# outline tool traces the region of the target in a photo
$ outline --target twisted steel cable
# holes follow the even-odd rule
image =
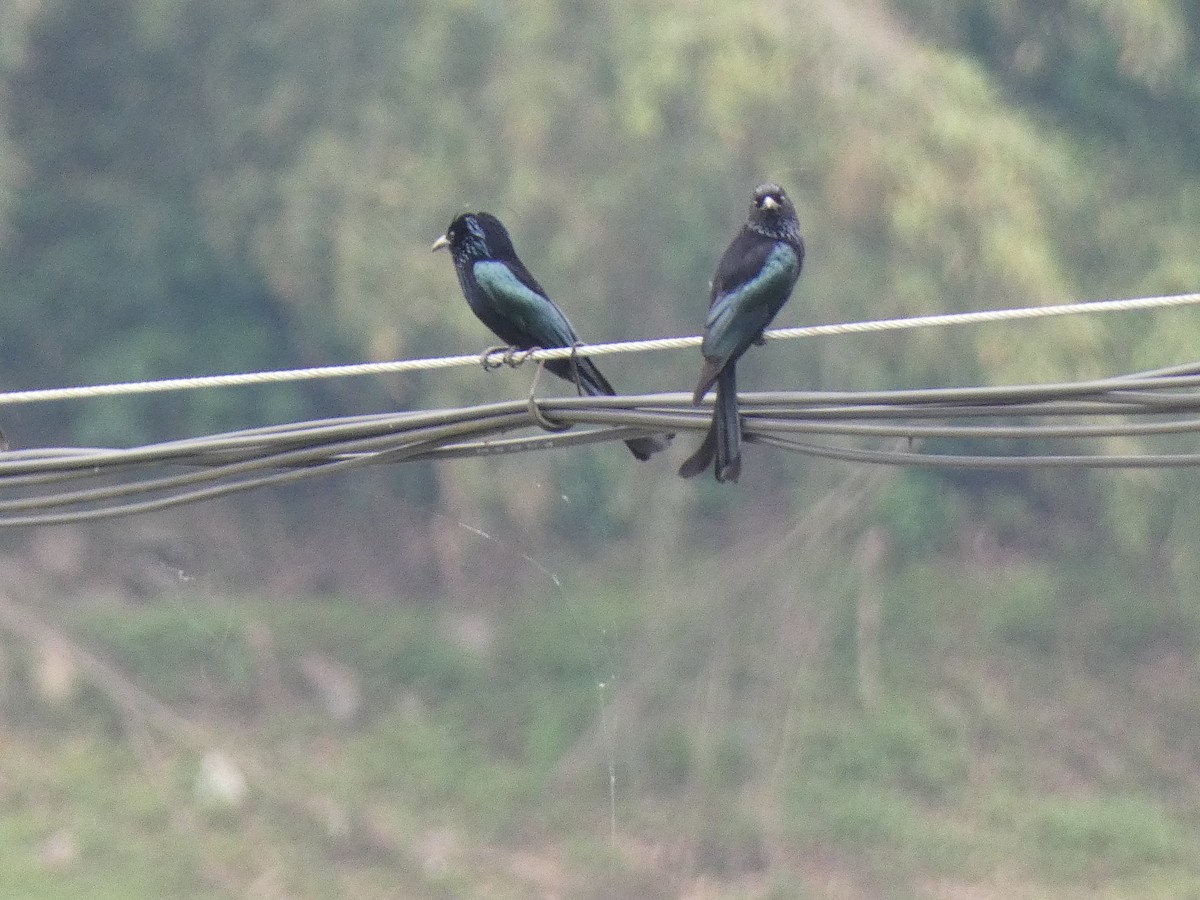
[[[694,407],[689,394],[677,392],[613,397],[532,398],[458,408],[351,416],[240,430],[127,448],[38,448],[0,453],[0,527],[58,524],[134,514],[367,466],[558,449],[664,432],[705,431],[712,407]],[[739,395],[746,441],[821,458],[900,466],[988,468],[1070,467],[1151,468],[1200,465],[1200,454],[1188,449],[1109,453],[1103,440],[1123,438],[1167,442],[1174,436],[1200,432],[1200,362],[1100,379],[1066,383],[871,391],[771,391]],[[1,393],[0,405],[407,371],[496,362],[487,354],[327,368]],[[776,330],[766,335],[774,339],[1036,318],[1048,316],[1181,306],[1200,302],[1200,294],[1184,295]],[[588,355],[692,347],[700,341],[693,337],[524,352],[505,361],[515,364],[583,353]],[[1055,453],[1007,452],[995,446],[1003,441],[1049,442]],[[937,442],[982,445],[979,452],[939,452]],[[896,438],[908,439],[909,450],[896,450]]]

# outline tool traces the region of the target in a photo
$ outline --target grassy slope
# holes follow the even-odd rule
[[[1200,885],[1200,776],[1190,750],[1200,736],[1197,675],[1191,655],[1160,628],[1170,617],[1152,611],[1149,626],[1073,618],[1085,597],[1048,567],[1025,563],[968,571],[949,560],[909,568],[883,579],[882,695],[870,713],[857,701],[852,592],[830,580],[802,615],[819,635],[810,653],[794,656],[746,631],[692,662],[703,677],[686,677],[687,655],[653,658],[635,637],[657,614],[633,596],[552,596],[508,610],[484,650],[463,639],[464,625],[436,613],[316,601],[288,605],[187,603],[156,609],[100,608],[82,617],[75,630],[145,689],[186,715],[176,722],[145,706],[118,714],[120,682],[82,679],[68,700],[48,700],[23,652],[9,652],[3,737],[6,779],[0,786],[0,879],[23,896],[429,896],[529,896],[542,889],[570,896],[791,896],[803,884],[813,896],[1192,896]],[[334,723],[303,684],[301,659],[313,652],[348,666],[360,680],[365,708],[353,724]],[[234,810],[204,805],[192,793],[198,761],[207,747],[225,748],[248,774],[251,797]],[[599,749],[568,765],[603,706],[607,730]],[[611,809],[606,784],[610,763],[618,779]],[[1105,589],[1113,600],[1128,586],[1114,577]],[[655,696],[628,702],[649,681]],[[598,698],[597,680],[613,681]]]

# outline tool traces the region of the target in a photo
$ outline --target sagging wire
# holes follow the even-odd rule
[[[711,406],[694,407],[685,392],[631,396],[534,398],[450,409],[346,417],[256,428],[125,449],[51,448],[0,453],[0,527],[58,524],[134,514],[371,465],[464,458],[557,449],[663,432],[700,432],[707,428]],[[1088,381],[1010,386],[846,392],[756,392],[739,396],[747,441],[811,456],[859,463],[948,468],[1118,467],[1152,468],[1200,465],[1200,452],[1113,453],[1082,451],[1058,453],[943,453],[928,449],[931,442],[1057,441],[1061,443],[1114,438],[1148,439],[1200,432],[1200,363]],[[895,450],[895,439],[907,439],[912,450]],[[545,431],[541,421],[570,429]]]
[[[128,448],[41,448],[0,453],[0,528],[60,524],[135,514],[368,466],[559,449],[666,432],[701,432],[708,427],[712,405],[694,406],[685,392],[607,397],[536,398],[531,391],[527,399],[458,408],[352,416],[247,429]],[[1098,467],[1153,468],[1200,465],[1200,452],[1113,453],[1080,449],[1060,453],[938,452],[938,441],[968,443],[1013,441],[1070,443],[1117,438],[1153,439],[1200,432],[1200,362],[1098,379],[1052,384],[873,391],[774,391],[739,395],[746,440],[814,457],[880,465],[969,468]],[[0,394],[0,405],[429,369],[483,363],[485,368],[576,356],[696,346],[698,337],[515,352],[508,348],[491,348],[483,354],[268,373],[255,373]],[[1158,308],[1200,302],[1200,293],[1165,297],[980,312],[777,330],[766,335],[772,339],[1031,318],[1084,312]]]

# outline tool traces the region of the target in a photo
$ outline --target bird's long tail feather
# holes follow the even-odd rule
[[[706,470],[715,457],[715,476],[719,482],[737,481],[741,470],[740,444],[742,439],[737,402],[735,367],[729,363],[716,379],[716,398],[712,421],[703,441],[697,451],[683,463],[679,470],[679,476],[690,478]]]
[[[577,357],[573,359],[553,360],[547,362],[547,368],[560,377],[577,384],[584,393],[590,396],[606,395],[611,396],[616,393],[611,385],[591,360],[586,357]],[[647,460],[654,454],[667,448],[673,435],[652,435],[625,440],[625,444],[636,458],[641,461]]]
[[[684,478],[691,478],[705,471],[713,460],[715,449],[715,434],[716,428],[714,420],[710,425],[703,441],[697,450],[679,467],[678,474]]]
[[[715,442],[715,477],[720,482],[737,482],[741,471],[741,429],[738,405],[735,368],[732,363],[727,365],[718,378],[714,412]]]
[[[583,393],[591,396],[615,394],[615,390],[592,361],[587,356],[547,361],[546,366],[554,374],[579,386]]]
[[[666,449],[670,444],[673,434],[663,434],[629,439],[624,442],[630,451],[638,460],[643,461],[648,459],[654,454]]]

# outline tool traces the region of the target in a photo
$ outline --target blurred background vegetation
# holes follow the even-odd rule
[[[0,535],[0,881],[22,896],[446,897],[1195,896],[1200,889],[1199,483],[1194,472],[937,473],[868,471],[752,448],[736,489],[675,479],[672,459],[634,466],[618,446],[545,456],[405,466],[104,526]],[[463,304],[448,261],[428,249],[457,211],[487,208],[505,220],[523,257],[589,340],[696,333],[714,266],[759,179],[777,178],[796,200],[810,255],[783,325],[1200,290],[1200,7],[1185,0],[881,0],[530,2],[18,0],[0,7],[0,387],[10,389],[474,352],[494,342]],[[748,356],[744,387],[861,389],[1068,380],[1194,360],[1200,333],[1194,310],[776,344]],[[453,405],[521,395],[527,372],[470,372],[4,410],[13,444],[127,444],[312,416]],[[628,392],[688,389],[698,362],[691,353],[625,358],[613,381]]]

